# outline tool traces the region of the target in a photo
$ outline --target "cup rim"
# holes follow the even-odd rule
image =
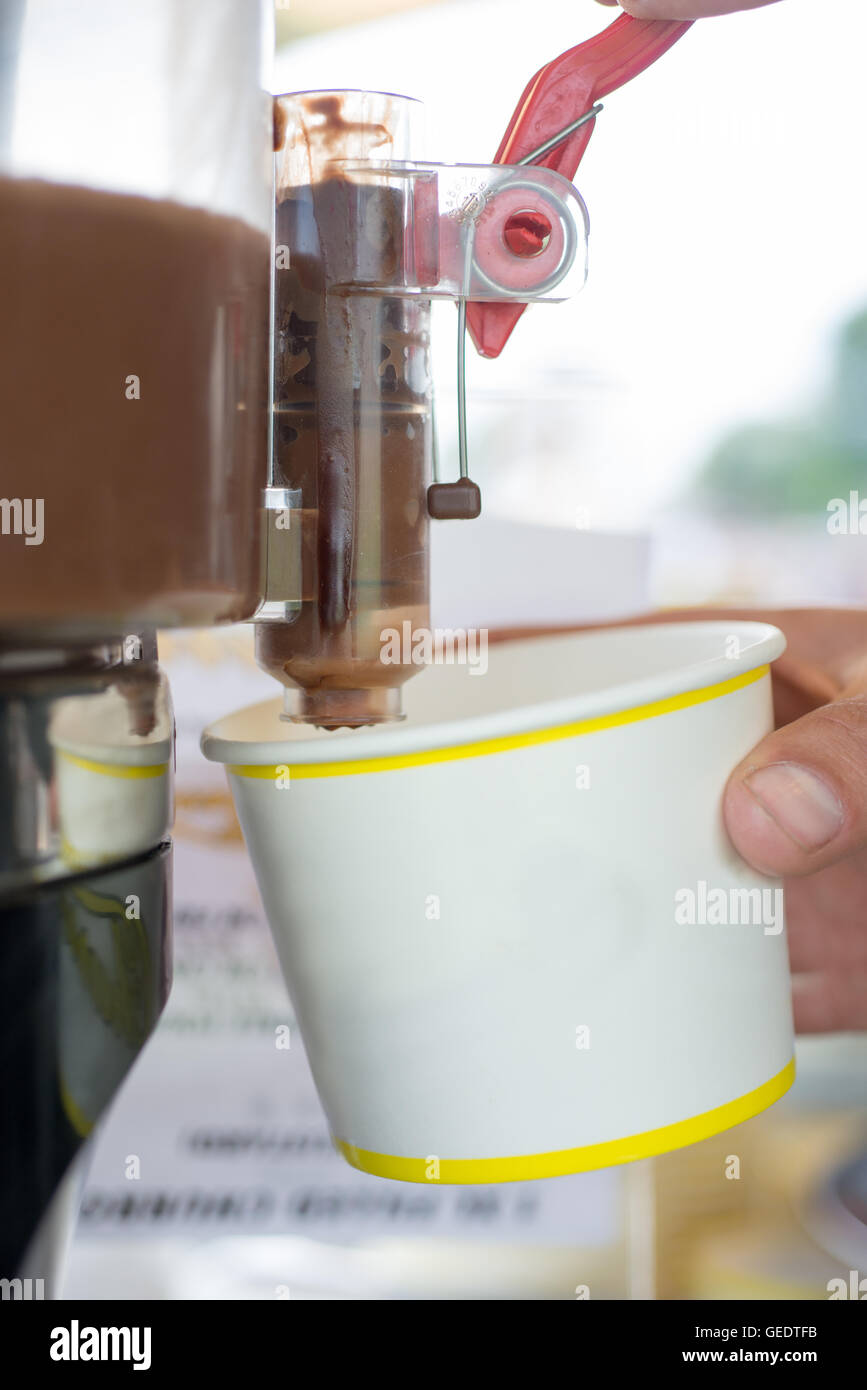
[[[422,99],[407,94],[388,91],[377,88],[375,89],[348,87],[328,87],[324,88],[296,89],[274,94],[274,100],[321,96],[359,95],[363,96],[380,97],[412,104],[421,108],[425,103]]]
[[[253,766],[272,766],[290,762],[294,765],[370,761],[495,740],[604,717],[731,682],[771,663],[785,651],[786,639],[777,627],[763,622],[706,620],[697,622],[665,622],[629,627],[622,625],[560,634],[523,637],[507,644],[512,649],[544,643],[599,643],[628,631],[643,642],[662,632],[668,634],[675,630],[686,642],[692,635],[697,645],[711,636],[739,638],[739,655],[721,655],[684,663],[650,676],[627,680],[605,688],[554,699],[521,704],[497,711],[418,724],[384,724],[361,730],[322,731],[279,720],[283,705],[280,699],[256,703],[217,720],[202,733],[201,752],[212,762]],[[251,720],[273,726],[273,738],[244,738],[236,731]]]

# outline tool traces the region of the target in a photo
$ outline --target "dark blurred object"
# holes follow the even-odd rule
[[[169,894],[171,849],[166,845],[132,863],[47,884],[0,903],[0,936],[3,965],[0,983],[0,1278],[26,1277],[44,1281],[47,1297],[56,1296],[55,1269],[48,1266],[68,1231],[49,1233],[40,1229],[67,1172],[153,1030],[168,995],[170,972]],[[129,920],[125,907],[131,892],[140,900],[140,919]],[[68,1226],[65,1204],[62,1225]]]

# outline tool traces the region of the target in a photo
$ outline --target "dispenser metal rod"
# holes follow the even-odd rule
[[[518,165],[531,165],[562,143],[577,130],[598,116],[604,108],[602,103],[596,103],[590,110],[555,134],[542,144],[514,163]]]

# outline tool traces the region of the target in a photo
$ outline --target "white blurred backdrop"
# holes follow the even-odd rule
[[[840,463],[839,422],[828,421],[840,329],[867,304],[867,207],[862,154],[867,115],[862,56],[867,48],[865,0],[785,0],[769,9],[700,23],[648,72],[608,99],[576,181],[589,205],[592,225],[590,281],[577,300],[528,312],[499,362],[470,361],[472,472],[483,484],[489,513],[602,530],[652,530],[657,602],[739,599],[816,602],[867,597],[862,537],[828,537],[826,502],[839,493],[838,479],[867,482],[867,439]],[[382,88],[423,98],[428,111],[428,157],[448,161],[489,160],[527,79],[543,63],[611,22],[615,13],[587,0],[550,0],[529,10],[523,0],[457,0],[294,43],[277,54],[276,90],[344,86]],[[454,406],[449,338],[438,358],[440,411],[447,438]],[[715,486],[699,485],[710,459],[723,445],[732,460]]]

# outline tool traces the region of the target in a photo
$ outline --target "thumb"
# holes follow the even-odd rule
[[[766,737],[733,772],[724,795],[724,818],[731,841],[743,857],[759,871],[774,876],[806,875],[815,872],[867,845],[867,688],[861,689],[810,713]]]

